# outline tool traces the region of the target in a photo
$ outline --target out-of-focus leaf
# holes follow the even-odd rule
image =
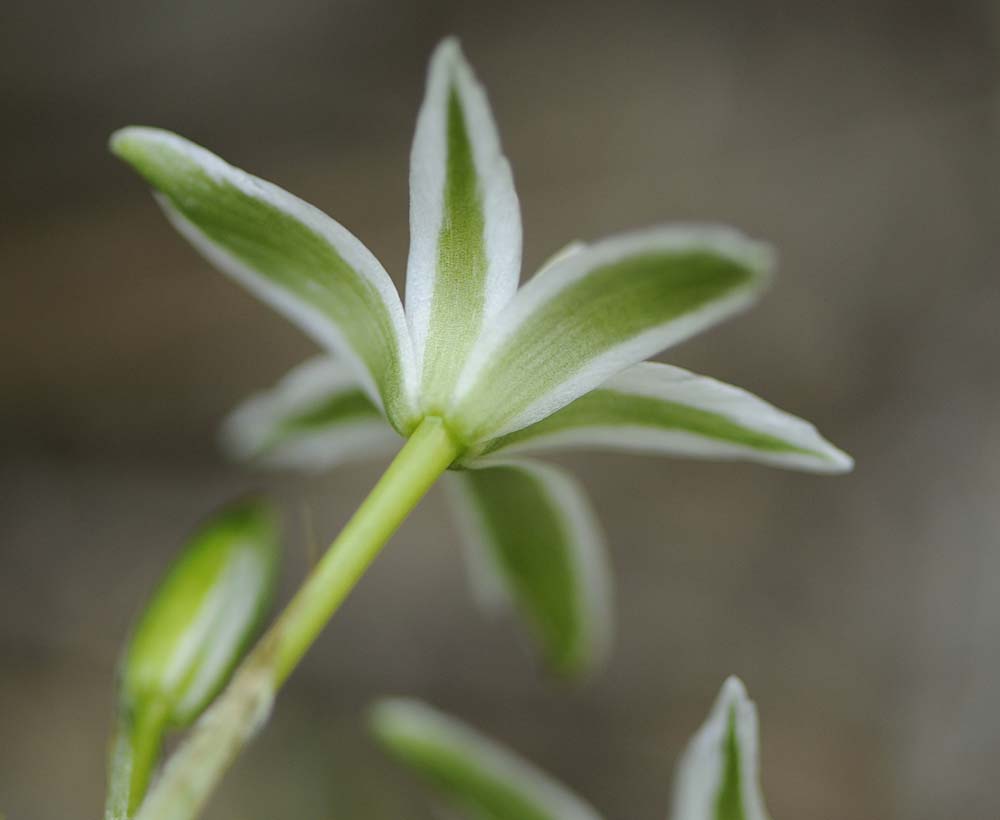
[[[610,575],[601,530],[582,488],[570,475],[554,467],[526,461],[452,473],[450,477],[460,523],[468,544],[472,578],[483,603],[490,607],[508,602],[514,606],[539,638],[547,661],[555,672],[570,675],[588,670],[604,658],[611,630]]]
[[[337,360],[330,358],[318,358],[306,362],[289,373],[273,388],[248,400],[229,417],[223,429],[223,443],[226,450],[236,458],[272,466],[317,470],[327,469],[351,460],[376,457],[396,452],[401,440],[362,389],[353,371]]]
[[[406,699],[391,699],[379,702],[373,710],[372,725],[375,736],[389,753],[428,783],[450,804],[470,820],[600,820],[597,812],[553,779],[516,754],[460,722],[420,702]]]
[[[140,618],[124,654],[121,670],[122,699],[127,711],[138,716],[147,708],[164,708],[168,724],[186,726],[192,722],[224,684],[264,616],[274,589],[279,552],[276,518],[271,510],[259,503],[246,502],[223,511],[195,534],[171,567]]]

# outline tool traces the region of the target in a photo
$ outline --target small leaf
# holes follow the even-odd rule
[[[771,266],[770,249],[727,229],[711,227],[672,227],[645,231],[601,241],[564,257],[526,284],[502,313],[496,317],[471,352],[456,389],[456,402],[446,415],[469,444],[502,435],[544,418],[628,367],[746,307],[766,283]]]
[[[187,727],[220,691],[254,634],[268,607],[275,584],[279,550],[274,512],[259,503],[246,502],[225,510],[194,535],[170,569],[143,612],[124,654],[121,670],[121,695],[125,709],[139,722],[145,710],[163,710],[167,724]]]
[[[785,413],[742,389],[662,363],[641,363],[631,367],[541,421],[487,442],[469,456],[468,460],[569,449],[608,449],[713,459],[741,459],[816,472],[844,472],[853,466],[851,458],[824,439],[810,423]]]
[[[270,466],[322,470],[352,460],[389,454],[398,450],[400,439],[362,389],[353,372],[342,363],[329,357],[310,359],[286,375],[275,387],[248,400],[230,416],[223,429],[224,448],[237,459],[250,460]]]
[[[600,820],[597,812],[557,782],[511,751],[462,723],[420,702],[406,699],[388,699],[378,703],[371,714],[374,735],[388,752],[422,778],[461,813],[472,820]]]
[[[301,327],[323,345],[342,356],[358,373],[359,379],[374,402],[381,404],[394,427],[406,433],[416,424],[415,377],[410,338],[397,291],[381,264],[352,234],[325,214],[276,186],[238,170],[194,143],[164,130],[132,126],[112,135],[111,151],[132,165],[160,194],[159,201],[172,223],[208,260]]]
[[[411,244],[407,275],[406,308],[413,332],[417,366],[421,376],[424,412],[439,413],[450,400],[455,381],[467,355],[483,327],[513,296],[519,277],[521,245],[520,212],[508,162],[503,155],[485,93],[464,58],[456,40],[447,39],[438,47],[431,61],[425,99],[420,112],[411,157]]]
[[[454,498],[469,549],[470,568],[483,605],[512,604],[538,636],[552,670],[565,675],[578,674],[598,664],[605,656],[611,631],[610,574],[601,531],[582,488],[571,476],[554,467],[527,461],[452,473],[450,479],[455,489]]]
[[[741,681],[732,676],[725,683],[708,719],[690,742],[679,763],[675,780],[672,820],[769,820],[760,787],[757,713]]]

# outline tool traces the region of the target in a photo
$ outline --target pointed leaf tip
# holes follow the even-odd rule
[[[142,136],[144,132],[155,130],[148,127],[142,126],[127,126],[114,131],[110,136],[108,142],[108,148],[114,155],[127,160],[130,148],[136,144],[136,139]]]
[[[672,820],[768,820],[760,785],[759,768],[758,725],[756,709],[739,678],[732,676],[725,681],[707,720],[690,741],[678,765],[674,789]]]

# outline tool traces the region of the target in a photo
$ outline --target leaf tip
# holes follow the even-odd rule
[[[432,64],[442,63],[444,64],[464,60],[464,57],[459,38],[455,35],[448,35],[439,42],[435,49],[431,59]]]
[[[718,250],[729,255],[738,264],[742,265],[748,273],[747,287],[750,292],[755,296],[768,289],[775,281],[778,264],[778,254],[776,248],[769,242],[747,236],[741,232],[732,229],[728,236],[721,236]]]
[[[372,702],[367,711],[367,721],[369,729],[376,738],[384,742],[388,740],[396,723],[396,719],[401,709],[405,709],[405,701],[399,698],[385,697]]]
[[[720,690],[720,701],[729,704],[737,702],[749,702],[749,697],[745,685],[739,677],[735,675],[731,675],[726,678]]]
[[[150,145],[153,141],[160,139],[168,133],[154,127],[132,125],[114,131],[109,138],[108,146],[111,153],[134,166],[141,156],[147,152]]]
[[[855,462],[852,456],[836,447],[831,445],[827,456],[827,460],[830,466],[828,472],[836,474],[842,474],[852,472],[855,466]]]
[[[807,468],[814,472],[835,475],[849,473],[854,469],[855,463],[853,457],[836,446],[825,438],[813,427],[814,443],[809,449],[811,453],[810,464]]]
[[[776,274],[778,261],[778,254],[776,248],[771,243],[761,240],[747,239],[748,251],[748,256],[750,263],[761,276],[770,279]]]
[[[422,701],[406,697],[385,697],[377,700],[369,706],[367,718],[369,731],[375,740],[390,754],[405,758],[414,745],[418,745],[440,735],[450,723],[448,718]]]
[[[108,140],[108,148],[111,153],[119,157],[127,156],[130,138],[138,128],[137,126],[128,126],[116,130],[111,134]]]

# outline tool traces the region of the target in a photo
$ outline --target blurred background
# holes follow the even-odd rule
[[[401,284],[407,251],[407,156],[429,52],[441,35],[457,33],[489,91],[522,200],[527,272],[564,243],[667,220],[723,220],[776,242],[782,276],[757,309],[668,353],[670,361],[745,387],[810,420],[859,461],[853,475],[828,479],[757,467],[607,455],[564,458],[589,488],[611,542],[618,587],[616,648],[606,673],[578,690],[546,683],[516,628],[479,617],[466,587],[456,529],[437,490],[412,516],[284,691],[271,724],[232,772],[207,815],[218,820],[431,818],[425,796],[371,745],[362,710],[375,694],[415,694],[474,722],[564,778],[612,819],[664,818],[674,762],[729,672],[743,675],[761,710],[765,792],[775,819],[1000,817],[995,764],[1000,751],[1000,504],[997,109],[1000,10],[988,2],[512,2],[500,3],[303,0],[72,2],[5,0],[0,13],[0,733],[0,810],[11,820],[100,816],[116,657],[132,618],[186,533],[215,506],[256,487],[281,499],[287,520],[286,595],[308,570],[310,544],[329,541],[380,473],[381,464],[342,469],[324,478],[256,474],[225,463],[214,446],[218,422],[231,407],[315,351],[298,331],[207,266],[168,226],[141,183],[105,151],[107,134],[129,122],[167,126],[317,204],[361,236]]]

